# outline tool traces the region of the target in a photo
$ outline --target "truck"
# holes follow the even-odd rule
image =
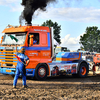
[[[16,48],[19,53],[23,47],[24,49],[25,47],[25,54],[29,57],[30,61],[28,65],[27,67],[26,65],[26,76],[34,77],[39,80],[43,80],[50,76],[63,75],[71,74],[74,76],[83,77],[81,78],[86,77],[89,71],[89,64],[84,60],[82,60],[82,53],[76,52],[59,52],[56,56],[56,61],[53,61],[54,52],[53,37],[53,28],[51,28],[43,26],[34,26],[30,25],[22,26],[16,26],[8,25],[3,31],[4,34],[1,39],[0,50],[0,73],[4,74],[15,75],[17,62],[18,60],[15,56],[16,50]],[[38,42],[35,44],[33,44],[34,38],[32,37],[38,37],[36,38]]]
[[[91,66],[94,66],[92,67],[93,73],[93,75],[100,74],[100,53],[95,53],[93,57],[92,55],[93,62]]]
[[[55,49],[55,53],[58,54],[58,52],[67,52],[67,47],[65,47],[57,46]]]

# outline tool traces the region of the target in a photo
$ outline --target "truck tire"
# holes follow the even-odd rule
[[[83,78],[87,76],[88,72],[88,67],[86,63],[82,63],[81,65],[80,63],[78,74],[79,77]]]
[[[40,64],[36,67],[35,74],[35,78],[38,80],[45,80],[47,77],[47,70],[48,70],[46,65],[44,64]]]

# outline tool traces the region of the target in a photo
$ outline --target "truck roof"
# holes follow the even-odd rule
[[[42,32],[49,32],[49,30],[50,32],[49,27],[41,26],[15,26],[15,27],[11,25],[8,25],[7,28],[6,28],[1,32],[4,33],[8,33],[21,32],[26,32],[30,30],[30,29],[34,29],[32,30],[39,32],[41,31]]]

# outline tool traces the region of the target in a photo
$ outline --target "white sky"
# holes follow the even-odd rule
[[[48,5],[47,8],[46,12],[39,11],[35,12],[35,16],[33,18],[32,23],[34,24],[38,24],[40,25],[47,20],[51,19],[53,22],[57,22],[59,26],[60,24],[61,26],[61,38],[62,44],[60,45],[68,47],[68,49],[72,50],[76,50],[80,48],[79,39],[81,34],[85,33],[86,27],[93,26],[97,26],[99,29],[100,25],[99,23],[100,21],[100,0],[57,0],[58,2]],[[0,0],[0,13],[1,11],[0,18],[0,33],[2,32],[5,27],[9,24],[14,25],[14,26],[19,25],[19,17],[24,8],[21,5],[21,0]],[[1,36],[3,34],[0,34],[0,38]],[[24,21],[23,24],[24,26]]]

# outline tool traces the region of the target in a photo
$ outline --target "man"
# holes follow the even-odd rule
[[[38,43],[39,40],[37,35],[33,37],[33,45],[35,44],[39,44]]]
[[[33,44],[37,44],[37,40],[33,40]]]
[[[26,81],[26,68],[25,68],[29,63],[29,59],[25,54],[25,48],[22,48],[21,51],[21,53],[17,53],[17,56],[16,56],[18,60],[16,68],[16,72],[13,83],[13,88],[16,88],[17,81],[20,74],[22,75],[23,85],[24,88],[27,88]],[[16,46],[16,50],[17,52],[17,48]],[[27,63],[26,64],[26,62],[27,62]]]

